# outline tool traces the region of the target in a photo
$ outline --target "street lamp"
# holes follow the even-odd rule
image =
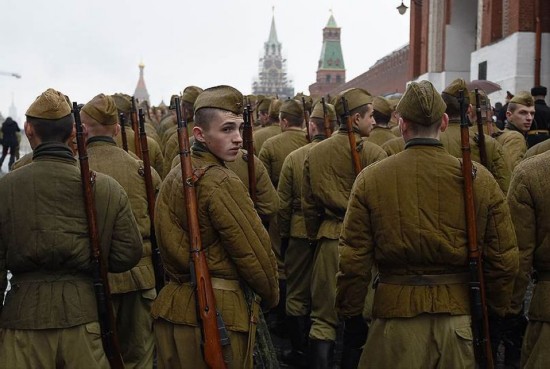
[[[404,15],[406,12],[408,8],[403,2],[403,0],[400,5],[397,7],[395,8],[398,10],[399,14]]]

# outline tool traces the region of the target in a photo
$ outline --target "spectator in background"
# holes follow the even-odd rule
[[[7,155],[9,149],[10,157],[8,167],[9,169],[15,161],[15,154],[18,148],[19,144],[16,133],[21,131],[17,123],[10,116],[3,122],[1,130],[3,135],[2,144],[3,144],[2,155],[0,159],[0,169]]]

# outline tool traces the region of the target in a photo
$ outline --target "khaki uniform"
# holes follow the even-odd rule
[[[302,191],[302,206],[308,239],[319,240],[315,253],[312,275],[312,305],[310,338],[327,341],[335,341],[338,321],[334,306],[334,301],[336,285],[336,275],[338,264],[338,241],[351,190],[355,177],[347,133],[344,129],[340,128],[338,132],[313,147],[305,158]],[[387,157],[378,145],[362,140],[359,135],[355,133],[362,168]]]
[[[142,367],[149,367],[153,365],[154,340],[152,329],[152,319],[150,312],[152,302],[156,296],[154,268],[152,262],[152,253],[150,237],[150,221],[148,213],[147,196],[143,174],[143,163],[135,159],[123,150],[117,147],[115,141],[109,137],[93,137],[87,141],[87,147],[90,169],[109,175],[117,181],[126,191],[143,240],[143,251],[142,258],[136,266],[127,272],[109,275],[109,281],[117,318],[117,329],[121,345],[125,368]],[[160,185],[160,177],[152,168],[153,186],[158,189]]]
[[[313,250],[309,245],[304,219],[301,207],[301,197],[303,177],[303,168],[305,157],[312,147],[323,140],[325,136],[316,136],[312,142],[290,153],[286,158],[283,164],[277,189],[281,203],[278,215],[279,230],[281,238],[289,238],[289,243],[284,261],[287,279],[286,313],[290,316],[308,316],[311,308],[311,274],[313,263]]]
[[[12,287],[0,312],[0,368],[28,367],[33,368],[52,368],[61,362],[70,367],[109,367],[101,343],[90,259],[90,248],[80,173],[71,151],[65,144],[45,143],[35,148],[33,162],[5,176],[0,179],[0,197],[3,201],[0,211],[0,290],[5,291],[7,270],[13,274]],[[94,191],[100,244],[110,272],[119,273],[131,269],[140,260],[142,253],[141,237],[125,191],[113,178],[97,173]]]
[[[151,166],[154,168],[157,173],[162,173],[163,167],[163,156],[159,145],[156,141],[149,137],[147,137],[147,141],[148,147]],[[125,129],[127,138],[128,147],[128,151],[134,153],[139,157],[141,154],[140,152],[139,156],[136,152],[135,147],[134,132],[132,128],[126,125]],[[118,147],[122,148],[122,135],[120,134],[115,137],[116,143]]]
[[[26,154],[18,160],[13,164],[11,169],[12,171],[19,168],[31,163],[32,161],[33,156],[33,152],[31,152]]]
[[[371,142],[376,144],[380,146],[386,142],[395,138],[396,138],[396,135],[392,132],[391,128],[376,126],[375,125],[369,135],[369,137],[365,138],[368,142]]]
[[[447,153],[437,139],[410,139],[405,151],[366,169],[358,176],[351,194],[340,241],[340,264],[337,279],[336,309],[342,318],[362,315],[367,287],[372,282],[371,267],[377,265],[381,277],[374,298],[373,319],[359,368],[398,367],[399,363],[408,363],[412,367],[474,367],[470,314],[467,260],[468,253],[463,194],[463,184],[460,160]],[[477,217],[478,243],[483,249],[487,298],[489,308],[502,317],[507,311],[518,266],[518,253],[509,211],[503,194],[491,174],[482,165],[477,165],[477,173],[474,183],[475,208]],[[435,283],[415,283],[405,279],[413,275],[444,275],[450,282],[439,281],[433,276]],[[436,350],[418,351],[418,345],[437,346]],[[422,341],[423,337],[433,337],[429,343]],[[432,171],[435,175],[426,174],[426,170]],[[398,186],[395,178],[402,178]]]
[[[167,139],[163,148],[164,159],[163,168],[163,178],[167,175],[173,166],[172,163],[175,157],[179,156],[179,141],[177,129],[177,125],[175,128]],[[188,126],[188,136],[190,140],[194,139],[192,131],[194,124],[193,122],[189,122],[187,128]]]
[[[217,306],[231,337],[231,350],[233,359],[228,368],[244,368],[243,363],[248,351],[247,344],[250,316],[241,283],[248,285],[262,298],[264,306],[268,308],[277,305],[278,297],[276,261],[270,246],[269,238],[240,179],[221,162],[199,144],[195,143],[192,154],[193,166],[204,170],[204,174],[196,184],[201,239],[212,279]],[[162,185],[156,208],[155,228],[161,254],[169,281],[159,294],[152,307],[157,345],[159,368],[206,368],[200,352],[200,330],[198,326],[194,288],[190,281],[189,268],[189,237],[181,174],[178,166],[168,174]]]
[[[527,150],[524,156],[524,159],[547,151],[550,150],[550,139],[542,142],[533,146]],[[14,167],[17,163],[17,161],[14,165]]]
[[[506,162],[511,173],[523,158],[527,150],[527,146],[525,136],[515,127],[507,122],[504,130],[493,135],[495,138],[502,146]]]
[[[260,160],[254,155],[254,172],[256,179],[256,192],[257,200],[255,207],[259,215],[267,217],[274,215],[279,210],[279,198],[277,192],[270,179],[266,169]],[[248,172],[248,166],[246,150],[241,149],[235,161],[231,162],[226,162],[225,165],[235,173],[248,190],[249,189]]]
[[[278,123],[263,127],[254,132],[253,135],[255,155],[259,155],[261,149],[265,141],[272,137],[277,135],[281,133],[281,129]]]
[[[510,312],[514,314],[522,312],[523,302],[532,271],[536,271],[538,278],[533,294],[528,314],[529,322],[522,347],[521,360],[521,368],[542,368],[547,366],[550,359],[550,228],[548,221],[550,214],[550,207],[548,174],[550,173],[550,152],[546,152],[531,158],[527,159],[517,166],[513,174],[508,199],[518,241],[520,257],[519,272],[515,283]]]
[[[259,158],[263,163],[266,168],[273,185],[277,187],[283,163],[288,154],[297,149],[309,143],[304,131],[291,129],[270,138],[264,143],[260,151]],[[285,273],[283,261],[280,248],[280,236],[277,217],[271,219],[269,226],[269,232],[273,249],[277,257],[280,277],[284,279]],[[263,129],[269,128],[265,126]]]

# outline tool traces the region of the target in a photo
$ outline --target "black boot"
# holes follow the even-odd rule
[[[283,362],[301,368],[308,368],[307,345],[308,345],[307,336],[309,331],[308,326],[309,317],[305,316],[287,316],[287,330],[291,343],[291,350],[288,350],[283,353],[281,358]]]
[[[366,341],[368,332],[368,327],[362,316],[355,316],[344,320],[343,349],[341,363],[341,369],[357,369],[362,352],[362,348]]]
[[[343,348],[340,369],[357,369],[362,352],[362,348],[353,348],[344,346]]]
[[[333,368],[333,361],[335,341],[319,340],[311,339],[310,342],[310,368],[315,369],[329,369]]]

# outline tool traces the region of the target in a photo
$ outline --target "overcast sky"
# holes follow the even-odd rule
[[[275,20],[279,40],[282,44],[283,55],[287,58],[287,71],[294,84],[295,92],[308,92],[308,86],[313,83],[322,44],[322,29],[329,19],[331,8],[340,30],[347,80],[362,74],[380,58],[408,43],[409,31],[409,11],[403,17],[395,10],[401,0],[154,0],[92,0],[0,0],[2,19],[0,23],[0,71],[15,72],[22,75],[21,79],[0,75],[0,111],[6,118],[13,96],[19,120],[36,96],[49,87],[57,89],[83,104],[100,92],[108,94],[119,92],[133,94],[138,78],[140,60],[145,64],[145,80],[152,103],[156,105],[191,84],[205,88],[220,84],[230,84],[245,94],[251,93],[251,85],[258,72],[258,59],[263,53],[263,44],[268,38],[274,5]]]

